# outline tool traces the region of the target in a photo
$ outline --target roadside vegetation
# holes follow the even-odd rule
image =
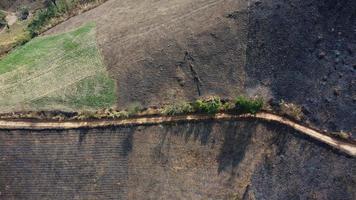
[[[138,103],[133,103],[123,110],[116,110],[112,108],[105,108],[93,111],[65,112],[60,112],[56,111],[52,112],[31,112],[13,113],[9,115],[4,114],[0,116],[0,118],[8,118],[11,116],[15,118],[23,118],[46,119],[62,119],[83,120],[87,119],[118,118],[126,118],[141,115],[155,115],[159,114],[172,116],[176,115],[191,114],[195,113],[198,114],[215,114],[221,112],[226,112],[238,114],[255,114],[262,110],[262,104],[260,103],[260,99],[256,99],[244,98],[243,104],[241,104],[240,100],[230,101],[222,100],[218,97],[213,97],[198,99],[192,103],[184,102],[168,105],[158,109],[146,109]],[[243,105],[243,109],[239,108]],[[241,99],[242,97],[236,98]]]
[[[262,111],[272,112],[281,115],[300,121],[303,119],[303,113],[301,107],[295,104],[281,101],[278,106],[273,108],[261,98],[250,98],[243,96],[239,96],[232,100],[221,99],[220,97],[214,96],[210,97],[198,99],[192,102],[184,102],[184,101],[166,105],[160,108],[145,108],[140,104],[136,102],[131,104],[124,110],[117,110],[112,107],[104,107],[104,104],[97,105],[94,103],[100,101],[82,101],[81,103],[75,104],[79,107],[81,105],[102,106],[105,108],[94,110],[89,110],[81,112],[72,112],[71,117],[49,117],[51,119],[74,119],[81,120],[88,119],[119,118],[126,118],[135,116],[150,115],[164,115],[171,116],[191,114],[206,114],[213,115],[217,113],[227,113],[240,115],[241,114],[247,114],[254,115]],[[15,118],[31,118],[42,119],[43,112],[24,112],[14,115],[12,114],[8,115],[6,114],[0,115],[4,118],[11,118],[12,115]],[[340,137],[346,137],[343,131],[340,133],[335,133],[335,135],[340,135]],[[55,111],[55,116],[57,116],[59,112]],[[51,115],[53,112],[46,112]],[[102,102],[101,98],[100,102]]]
[[[279,104],[278,112],[283,115],[287,116],[299,121],[302,120],[304,116],[302,110],[301,106],[298,105],[293,103],[286,102],[283,100],[281,100]]]
[[[10,112],[18,110],[24,111],[29,110],[35,111],[52,110],[74,111],[87,110],[95,110],[114,106],[116,101],[115,82],[109,76],[103,63],[103,61],[95,41],[95,33],[94,24],[88,24],[78,29],[70,32],[52,36],[37,37],[9,54],[0,60],[0,110],[3,112]]]

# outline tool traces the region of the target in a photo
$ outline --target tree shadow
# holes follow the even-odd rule
[[[247,147],[250,143],[252,135],[255,131],[256,125],[252,123],[245,123],[229,122],[225,128],[224,126],[224,141],[219,154],[217,158],[219,164],[218,171],[219,173],[225,170],[230,167],[234,168],[238,166],[240,162],[244,159]]]

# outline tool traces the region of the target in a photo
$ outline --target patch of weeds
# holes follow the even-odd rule
[[[193,107],[194,111],[202,113],[214,114],[222,110],[223,104],[220,98],[221,97],[212,97],[205,99],[201,99],[197,100],[193,103]]]
[[[25,6],[23,6],[19,9],[18,14],[19,21],[20,20],[26,20],[28,17],[30,13],[29,10],[29,8]]]
[[[235,108],[238,113],[248,113],[255,114],[261,110],[263,106],[263,100],[259,98],[257,99],[250,99],[243,96],[240,96],[236,98],[235,103]]]
[[[138,102],[133,102],[135,103],[131,103],[127,108],[127,112],[129,116],[132,116],[137,114],[143,110],[143,106]]]
[[[224,102],[222,108],[223,111],[229,111],[234,110],[235,106],[235,104],[231,102]]]
[[[301,106],[297,105],[293,103],[288,103],[283,100],[281,100],[281,102],[279,104],[279,110],[280,114],[288,116],[293,118],[294,119],[299,120],[299,121],[303,119],[304,115],[302,111],[302,110]]]
[[[162,114],[167,115],[177,115],[190,113],[195,111],[194,110],[193,106],[189,103],[185,102],[181,102],[176,104],[170,105],[165,106],[161,111]]]
[[[34,37],[41,33],[42,28],[49,22],[49,20],[57,15],[59,11],[57,7],[53,5],[52,5],[48,7],[48,8],[40,10],[36,13],[34,18],[28,26],[28,28],[27,28],[30,33],[31,37]]]
[[[338,138],[345,140],[349,140],[351,139],[351,135],[353,134],[344,131],[343,130],[336,132],[332,132],[332,135]]]
[[[1,28],[7,25],[6,16],[5,12],[1,10],[0,11],[0,28]]]

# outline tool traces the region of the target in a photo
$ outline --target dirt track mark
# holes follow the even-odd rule
[[[90,128],[94,128],[114,126],[130,126],[153,125],[168,123],[189,122],[204,121],[209,120],[226,121],[248,119],[257,119],[272,122],[276,122],[290,127],[316,140],[326,144],[351,156],[356,157],[356,145],[354,144],[341,141],[326,135],[321,132],[294,122],[284,117],[269,113],[262,112],[255,115],[246,114],[244,115],[235,115],[222,113],[214,115],[196,115],[196,114],[180,116],[162,116],[142,117],[130,119],[105,120],[89,121],[75,121],[53,122],[38,122],[20,121],[0,120],[0,129],[15,129],[36,130],[59,129],[69,129]]]

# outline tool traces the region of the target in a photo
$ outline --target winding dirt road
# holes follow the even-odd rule
[[[351,156],[356,156],[356,145],[354,144],[341,141],[324,134],[321,132],[292,121],[284,117],[269,113],[263,112],[254,115],[247,114],[245,115],[237,115],[222,113],[214,115],[200,115],[196,114],[177,116],[149,116],[127,119],[104,120],[84,121],[74,121],[52,122],[39,122],[22,121],[0,120],[0,129],[10,130],[21,129],[28,130],[65,129],[95,128],[114,126],[129,126],[152,125],[162,124],[167,123],[188,122],[204,121],[208,120],[225,121],[248,119],[255,119],[272,122],[276,122],[293,128],[303,134],[307,135],[316,140],[326,144]]]

